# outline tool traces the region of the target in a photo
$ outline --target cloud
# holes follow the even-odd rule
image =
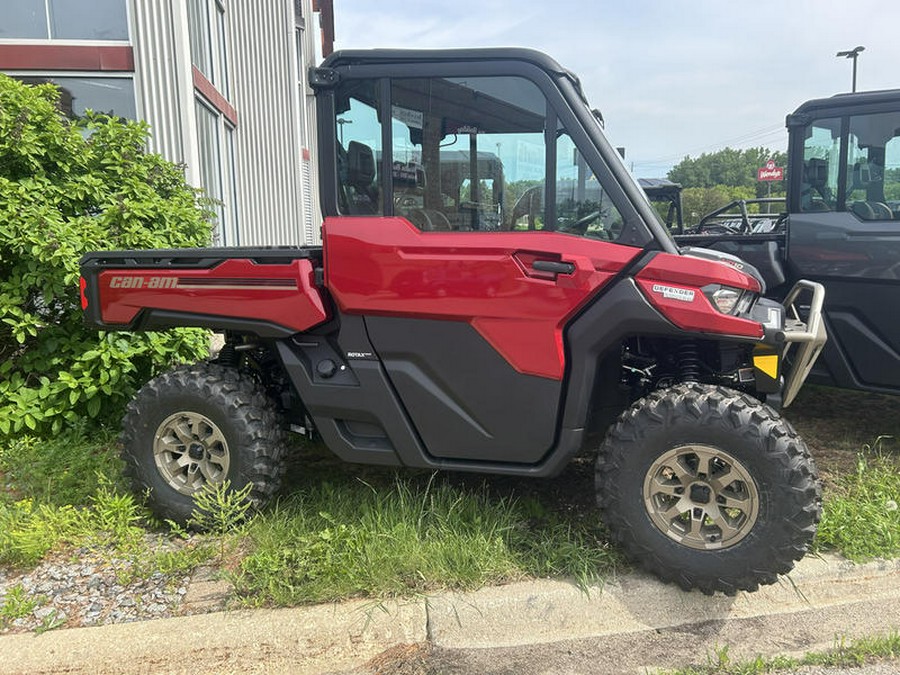
[[[834,53],[861,44],[867,49],[859,58],[859,89],[900,87],[896,65],[900,60],[900,41],[896,36],[897,11],[888,3],[866,0],[849,3],[827,3],[820,0],[767,0],[722,2],[713,0],[669,1],[634,0],[630,2],[557,0],[520,0],[515,3],[488,0],[422,1],[404,5],[342,0],[335,7],[337,47],[442,48],[488,46],[526,46],[544,51],[578,74],[590,103],[603,111],[612,143],[627,148],[627,157],[649,176],[663,175],[674,159],[723,146],[731,140],[735,147],[765,146],[784,150],[786,135],[782,127],[785,116],[806,99],[827,96],[850,89],[851,64]]]

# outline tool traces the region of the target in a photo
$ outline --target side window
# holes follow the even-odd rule
[[[471,77],[399,79],[392,82],[392,182],[395,214],[405,217],[421,230],[466,231],[507,231],[515,229],[541,229],[544,225],[543,195],[546,166],[544,135],[547,102],[536,84],[519,77]]]
[[[835,210],[837,203],[838,172],[840,164],[840,139],[841,121],[839,117],[814,121],[806,130],[800,200],[800,211],[828,211]]]
[[[381,126],[378,116],[378,82],[371,80],[347,80],[339,85],[336,92],[336,112],[335,125],[337,136],[337,159],[339,204],[341,212],[350,215],[374,215],[383,213],[383,196],[379,187],[379,163],[381,152]]]
[[[900,113],[886,113],[854,116],[850,118],[847,163],[847,192],[846,203],[847,209],[863,220],[891,220],[900,217],[900,141],[896,136],[900,131]]]
[[[486,232],[553,231],[614,241],[624,238],[623,219],[555,113],[540,87],[528,78],[511,76],[399,78],[390,81],[390,102],[381,99],[385,81],[344,79],[335,90],[335,127],[337,152],[339,212],[351,215],[392,215],[403,217],[422,231]],[[382,138],[390,139],[389,157],[383,158]]]
[[[617,240],[623,229],[623,221],[619,213],[567,133],[561,133],[557,140],[556,163],[556,212],[559,231],[608,240]]]

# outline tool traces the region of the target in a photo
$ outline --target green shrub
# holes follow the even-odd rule
[[[0,73],[0,437],[26,429],[54,433],[77,419],[116,415],[135,387],[176,360],[195,360],[205,347],[205,333],[194,330],[173,331],[167,334],[101,334],[83,327],[80,303],[78,262],[84,252],[99,250],[186,247],[206,244],[210,231],[210,212],[202,208],[197,192],[186,184],[181,168],[145,150],[148,131],[147,124],[90,114],[74,123],[64,118],[57,108],[59,93],[53,85],[27,86]]]

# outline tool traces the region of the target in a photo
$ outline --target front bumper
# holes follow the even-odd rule
[[[799,280],[787,295],[783,303],[785,308],[784,345],[782,352],[783,371],[784,375],[783,406],[787,407],[793,402],[827,341],[827,333],[822,315],[825,291],[821,284],[806,280]],[[800,316],[805,314],[805,322]]]
[[[759,299],[751,311],[751,317],[764,326],[765,338],[754,348],[752,376],[757,392],[767,395],[767,400],[777,407],[787,407],[794,401],[827,340],[827,335],[822,317],[824,290],[821,284],[804,280],[796,282],[782,304],[766,299]]]

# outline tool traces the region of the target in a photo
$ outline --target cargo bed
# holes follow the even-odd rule
[[[330,312],[321,292],[322,247],[239,248],[166,249],[135,251],[105,251],[86,254],[80,261],[82,302],[86,323],[100,329],[141,331],[183,326],[205,327],[220,331],[229,330],[249,333],[263,337],[285,337],[329,320]]]

